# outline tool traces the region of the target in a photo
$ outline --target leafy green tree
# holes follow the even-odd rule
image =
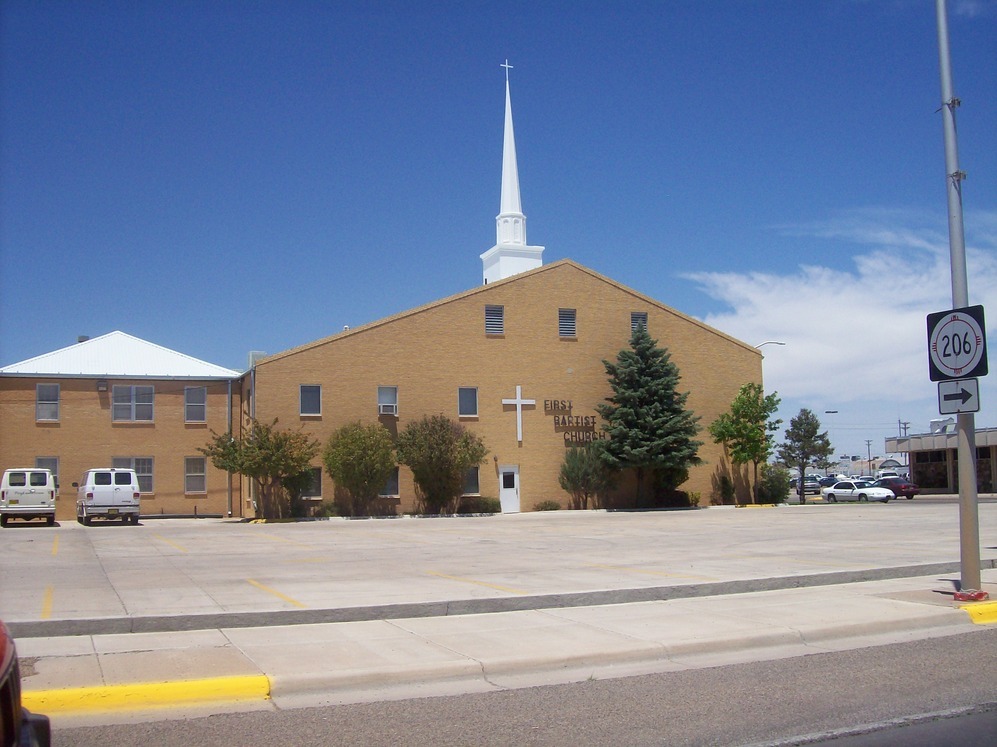
[[[753,467],[753,502],[758,503],[759,465],[767,461],[774,448],[774,434],[782,423],[781,419],[771,419],[781,400],[775,393],[765,396],[761,384],[748,383],[741,386],[728,411],[719,416],[707,429],[717,443],[721,444],[733,464],[740,465],[751,463]]]
[[[240,474],[254,481],[258,490],[257,517],[269,519],[290,517],[290,495],[284,487],[284,481],[293,483],[296,477],[308,469],[319,448],[318,442],[300,431],[283,430],[277,427],[277,418],[270,424],[251,419],[246,434],[237,439],[231,432],[219,435],[212,432],[213,437],[207,446],[197,450],[211,460],[216,468]]]
[[[357,422],[342,426],[329,437],[322,456],[327,471],[337,485],[348,493],[350,498],[350,513],[354,516],[368,515],[371,501],[375,500],[396,466],[393,441],[389,432],[379,424],[364,425]]]
[[[802,480],[808,466],[816,461],[827,460],[833,451],[826,431],[820,432],[820,421],[811,410],[803,408],[796,417],[792,418],[785,434],[785,440],[778,448],[778,457],[787,465],[798,468],[801,481],[798,486],[800,504],[807,502],[802,485]]]
[[[572,447],[565,452],[565,457],[560,469],[559,485],[572,496],[571,504],[573,509],[588,510],[590,500],[597,506],[598,497],[612,487],[614,480],[614,475],[600,456],[601,442],[596,441],[581,447]]]
[[[482,463],[488,451],[479,437],[469,431],[462,425],[443,415],[425,416],[419,420],[409,423],[399,435],[397,443],[398,461],[411,469],[426,511],[432,513],[455,513],[463,488],[464,477],[468,470]]]
[[[596,408],[605,421],[603,428],[607,436],[601,455],[607,465],[614,470],[634,469],[637,480],[636,507],[644,505],[643,487],[646,475],[650,475],[654,484],[675,488],[688,474],[688,467],[702,463],[696,451],[702,443],[694,438],[699,431],[698,417],[684,407],[689,393],[678,393],[679,372],[666,350],[658,347],[643,325],[638,325],[631,338],[630,349],[621,350],[615,363],[604,361],[613,395]]]

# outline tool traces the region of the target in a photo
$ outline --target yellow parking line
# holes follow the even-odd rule
[[[40,619],[50,619],[52,613],[54,590],[51,585],[46,587],[43,598],[42,609],[40,615]]]
[[[290,604],[299,608],[307,608],[307,606],[292,598],[266,586],[252,579],[247,579],[247,582],[259,589],[275,596]]]
[[[591,564],[586,567],[610,570],[624,571],[629,573],[633,573],[657,576],[692,579],[708,581],[717,581],[717,578],[697,575],[693,574],[682,574],[659,571],[646,570],[620,566]]]
[[[89,712],[133,710],[145,708],[165,708],[198,703],[225,702],[270,698],[270,681],[265,675],[249,675],[209,678],[196,680],[71,688],[52,690],[22,691],[22,705],[32,711],[48,714],[85,711]]]
[[[450,580],[477,585],[483,586],[510,593],[521,595],[527,594],[528,592],[521,590],[471,579],[449,575],[433,571],[426,571],[430,575]]]
[[[180,551],[185,553],[189,552],[187,548],[164,537],[158,533],[154,533],[154,537]]]
[[[51,553],[53,557],[57,556],[59,543],[59,537],[60,536],[56,535],[53,540],[53,544]]]

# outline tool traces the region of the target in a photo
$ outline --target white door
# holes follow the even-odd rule
[[[519,470],[518,466],[500,466],[499,471],[499,495],[502,513],[520,513],[519,479]]]

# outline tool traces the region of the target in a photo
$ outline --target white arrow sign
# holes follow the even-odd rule
[[[939,382],[938,387],[939,413],[944,414],[979,412],[980,408],[978,385],[978,379],[971,379],[951,380]]]

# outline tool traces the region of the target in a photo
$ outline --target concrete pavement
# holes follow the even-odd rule
[[[0,563],[0,614],[14,630],[24,670],[25,705],[64,725],[152,718],[238,709],[275,708],[487,690],[690,668],[843,649],[970,631],[997,622],[997,602],[970,605],[974,617],[951,600],[958,565],[942,559],[953,550],[946,507],[902,505],[790,507],[766,511],[702,511],[679,514],[591,514],[335,523],[254,526],[149,520],[143,527],[33,529],[4,533],[10,552]],[[48,584],[38,607],[10,592],[13,577],[30,566],[57,537],[60,548],[38,574]],[[213,582],[196,570],[212,557],[225,570],[235,557],[244,564],[239,575],[220,580],[253,595],[251,604],[231,593],[221,605]],[[184,579],[184,585],[136,583],[133,566],[150,570],[153,557]],[[289,568],[266,574],[276,559],[254,555],[254,538],[285,547]],[[984,540],[984,587],[997,599],[997,552]],[[56,587],[70,567],[89,571],[69,577],[92,595],[88,605]],[[981,505],[981,536],[993,537],[997,510]],[[895,566],[868,563],[866,531],[879,538],[874,554]],[[326,569],[307,589],[300,579],[313,564]],[[410,557],[404,573],[392,547]],[[68,634],[48,624],[90,628]],[[755,558],[760,555],[770,574],[757,572]],[[528,557],[540,544],[545,563]],[[350,588],[350,575],[359,575],[364,582]],[[335,553],[330,566],[321,559],[325,552]],[[353,569],[337,577],[334,565]],[[389,605],[366,604],[375,595]],[[78,610],[103,614],[75,618]],[[127,568],[117,577],[115,563]]]

